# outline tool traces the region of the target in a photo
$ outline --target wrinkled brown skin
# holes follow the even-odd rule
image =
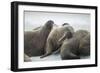
[[[43,58],[51,54],[59,48],[61,44],[60,44],[57,42],[61,39],[62,40],[65,40],[61,38],[64,36],[68,37],[66,38],[71,38],[73,36],[74,30],[70,25],[68,25],[66,26],[56,27],[52,29],[47,39],[45,50],[45,54],[40,57],[41,58]]]
[[[54,22],[50,20],[51,21],[47,21],[44,26],[39,28],[40,29],[36,29],[32,31],[26,32],[24,34],[24,53],[28,55],[29,57],[36,56],[40,56],[44,54],[44,47],[48,36],[53,26]]]
[[[85,56],[89,56],[90,54],[90,34],[89,34],[83,38],[80,42],[81,44],[80,43],[79,49],[80,55]]]
[[[77,31],[76,31],[73,37],[69,39],[65,39],[61,47],[60,48],[60,52],[61,58],[62,60],[75,59],[80,59],[81,54],[83,56],[89,56],[90,50],[90,41],[89,37],[90,39],[89,32],[85,30],[79,30]]]

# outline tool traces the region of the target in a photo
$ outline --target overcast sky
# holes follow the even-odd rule
[[[61,25],[64,23],[68,23],[73,26],[75,30],[79,29],[83,29],[90,30],[90,23],[91,25],[90,20],[90,14],[82,14],[76,13],[78,14],[72,13],[61,13],[57,12],[59,13],[55,12],[40,12],[28,11],[24,11],[24,18],[25,16],[24,20],[25,26],[25,31],[29,31],[39,26],[44,25],[48,20],[52,20],[56,23],[54,24]]]

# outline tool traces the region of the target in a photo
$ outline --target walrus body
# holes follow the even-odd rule
[[[80,42],[79,50],[80,54],[80,55],[85,56],[89,56],[90,54],[90,34],[89,34],[83,38]]]
[[[76,31],[72,38],[68,39],[65,39],[61,47],[60,48],[60,53],[62,60],[64,60],[68,59],[66,60],[71,59],[80,59],[81,54],[83,57],[83,55],[88,56],[90,52],[90,39],[88,38],[90,38],[89,34],[90,33],[84,30],[79,30],[77,31]]]
[[[74,32],[74,30],[71,26],[67,25],[67,26],[56,27],[52,29],[47,39],[45,50],[45,54],[44,55],[39,58],[41,58],[45,57],[49,55],[53,52],[57,50],[60,46],[60,44],[58,42],[64,35],[68,37],[68,38],[72,37],[72,33]],[[71,33],[71,34],[67,34],[70,33]]]
[[[51,30],[54,23],[54,22],[50,20],[51,21],[46,22],[44,26],[39,28],[39,29],[27,32],[24,33],[24,53],[28,55],[29,57],[34,56],[39,56],[44,54],[44,47],[48,36]]]

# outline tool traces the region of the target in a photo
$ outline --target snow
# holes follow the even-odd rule
[[[42,58],[40,58],[40,56],[35,57],[31,57],[31,60],[35,62],[36,61],[60,61],[61,59],[60,54],[52,54],[52,55]],[[91,57],[89,56],[84,56],[86,57],[81,56],[81,59],[87,59]]]

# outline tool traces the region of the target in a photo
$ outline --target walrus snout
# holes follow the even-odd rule
[[[45,23],[47,24],[45,24],[48,29],[51,29],[54,23],[54,21],[52,20],[50,20]]]

